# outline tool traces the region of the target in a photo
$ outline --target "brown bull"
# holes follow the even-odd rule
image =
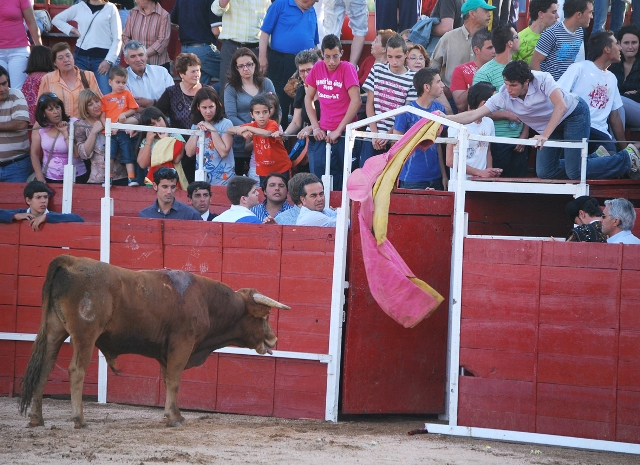
[[[72,413],[75,429],[86,426],[82,406],[82,392],[85,374],[95,346],[103,353],[109,366],[115,372],[115,358],[121,354],[136,354],[156,359],[160,364],[166,391],[165,415],[169,426],[177,426],[184,421],[179,411],[176,398],[182,370],[203,364],[212,351],[230,345],[255,349],[259,354],[270,353],[277,340],[268,322],[271,307],[289,309],[288,307],[260,294],[254,289],[241,289],[235,292],[225,284],[186,272],[169,270],[145,271],[132,271],[89,259],[62,255],[50,262],[42,293],[42,320],[22,385],[20,411],[23,415],[32,402],[29,426],[44,426],[42,411],[43,390],[63,342],[70,335],[74,352],[69,367]]]

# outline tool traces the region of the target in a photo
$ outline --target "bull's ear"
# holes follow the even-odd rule
[[[242,296],[245,301],[246,308],[249,313],[256,318],[266,318],[270,315],[271,307],[270,307],[256,303],[253,298],[253,294],[258,292],[254,289],[241,289],[236,292]]]

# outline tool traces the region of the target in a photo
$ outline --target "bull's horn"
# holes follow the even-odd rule
[[[259,293],[254,293],[253,298],[256,303],[264,305],[269,307],[290,310],[290,307]]]

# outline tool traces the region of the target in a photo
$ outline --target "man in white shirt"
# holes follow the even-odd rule
[[[621,198],[617,198],[612,200],[606,200],[605,203],[604,215],[602,221],[602,232],[610,237],[606,240],[609,243],[640,244],[640,240],[630,232],[635,224],[636,214],[633,204],[628,200]]]
[[[234,176],[228,183],[226,187],[227,196],[232,204],[230,208],[213,219],[214,222],[240,223],[261,224],[263,223],[250,209],[259,203],[259,195],[256,187],[257,183],[254,179],[242,176]]]
[[[127,64],[128,77],[126,87],[133,95],[141,110],[154,105],[167,88],[175,84],[165,67],[147,64],[147,58],[146,49],[142,43],[132,40],[127,43],[124,47],[124,57]]]
[[[295,225],[313,226],[332,227],[336,227],[336,211],[329,209],[325,209],[325,202],[324,187],[322,183],[310,178],[301,182],[299,189],[301,204],[302,206]]]
[[[626,139],[623,125],[618,109],[623,106],[615,75],[607,69],[610,65],[621,61],[621,47],[611,31],[601,31],[590,35],[588,60],[572,64],[558,81],[558,85],[564,90],[580,97],[587,103],[590,113],[590,131],[589,140],[602,142],[589,143],[589,153],[594,152],[601,143],[605,150],[611,152],[617,152],[615,140],[622,141]],[[609,134],[609,126],[613,132],[614,138]],[[619,143],[619,149],[623,149],[624,145]]]

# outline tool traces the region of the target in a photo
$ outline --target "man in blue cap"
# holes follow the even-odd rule
[[[456,66],[466,63],[474,59],[471,40],[476,31],[480,29],[488,26],[491,17],[490,12],[496,8],[490,5],[483,0],[468,0],[462,5],[461,10],[463,17],[463,25],[446,33],[437,44],[432,56],[431,67],[441,71],[442,80],[446,85],[445,94],[451,102],[452,98],[449,88],[453,71]],[[442,68],[444,68],[444,73],[442,73]]]

